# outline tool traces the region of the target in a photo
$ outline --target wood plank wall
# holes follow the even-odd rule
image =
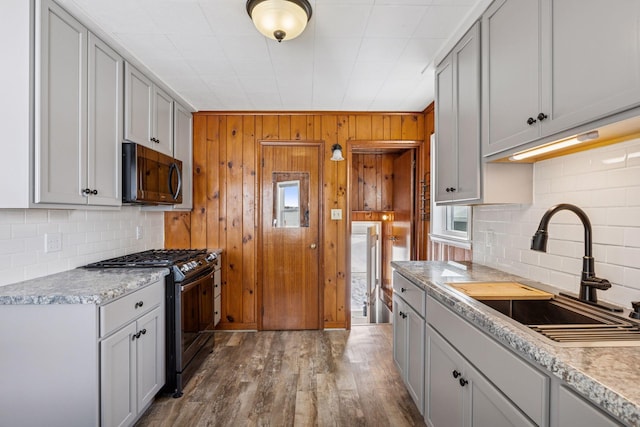
[[[347,162],[330,162],[332,144],[339,143],[345,148],[348,141],[413,141],[424,140],[433,128],[433,106],[421,113],[267,113],[200,112],[194,114],[194,204],[192,212],[165,212],[165,248],[224,248],[221,329],[256,329],[258,310],[256,295],[259,278],[256,273],[259,245],[258,226],[260,207],[257,173],[261,140],[296,141],[324,141],[323,189],[324,241],[322,245],[321,263],[324,273],[324,316],[324,328],[349,328],[346,263],[347,221],[330,221],[330,210],[337,207],[347,213],[348,199]],[[420,253],[426,254],[428,222],[420,222],[418,232],[422,237]],[[418,164],[419,174],[424,173],[424,165]],[[419,152],[420,159],[429,153]]]
[[[389,211],[393,210],[393,161],[397,154],[375,154],[353,153],[352,158],[351,171],[351,185],[349,189],[351,201],[351,211]]]

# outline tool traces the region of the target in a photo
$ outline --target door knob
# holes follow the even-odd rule
[[[316,249],[317,247],[316,243],[311,243],[309,247],[312,249]]]

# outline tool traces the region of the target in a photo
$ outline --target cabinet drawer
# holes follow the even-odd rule
[[[164,286],[164,280],[161,280],[112,302],[100,307],[100,336],[104,337],[125,324],[137,318],[162,303],[165,297]]]
[[[394,293],[400,297],[410,305],[420,316],[425,317],[425,307],[426,293],[424,289],[413,283],[394,270],[393,277],[393,285]]]
[[[429,296],[427,300],[427,322],[452,344],[464,357],[539,426],[547,426],[548,424],[549,378],[540,372],[513,353]]]

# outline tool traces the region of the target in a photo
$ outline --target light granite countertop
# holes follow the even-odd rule
[[[464,263],[467,269],[460,269],[450,263],[421,261],[395,261],[391,264],[397,271],[425,289],[427,293],[470,322],[533,364],[566,382],[585,398],[609,412],[627,425],[640,427],[640,347],[563,347],[554,345],[527,328],[509,321],[486,306],[453,290],[444,284],[448,282],[483,281],[517,281],[538,288],[557,293],[554,289],[548,286],[478,264]]]
[[[121,268],[87,269],[80,267],[75,269],[0,287],[0,305],[86,304],[92,304],[101,305],[162,279],[169,274],[169,268]]]

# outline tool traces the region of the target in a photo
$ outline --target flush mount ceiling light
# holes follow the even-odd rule
[[[332,149],[332,156],[329,160],[336,161],[343,161],[344,159],[343,155],[342,154],[342,149],[341,145],[336,143],[332,146],[331,151]]]
[[[312,9],[310,3],[306,0],[248,0],[246,4],[247,11],[258,31],[264,35],[279,42],[285,39],[290,40],[295,38],[303,32],[312,14]]]

